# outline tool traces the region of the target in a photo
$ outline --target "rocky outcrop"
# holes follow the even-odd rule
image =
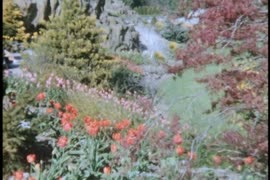
[[[136,24],[136,15],[129,7],[125,6],[121,0],[80,0],[80,2],[85,8],[86,13],[90,15],[96,16],[97,20],[97,26],[102,27],[105,31],[107,35],[107,41],[104,43],[105,47],[115,51],[130,50],[135,50],[139,51],[139,36],[134,27],[134,24]],[[39,23],[43,20],[48,20],[50,16],[58,16],[61,12],[61,4],[62,0],[13,0],[20,8],[23,12],[25,19],[26,25],[28,29],[34,29],[38,27]]]

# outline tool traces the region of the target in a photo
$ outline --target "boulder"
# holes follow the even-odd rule
[[[136,16],[134,19],[134,12],[120,0],[80,0],[80,2],[85,8],[85,12],[97,18],[97,26],[101,27],[105,30],[106,34],[106,41],[103,46],[115,51],[130,50],[139,51],[139,36],[134,27]],[[42,20],[48,20],[50,16],[56,16],[60,14],[61,10],[61,0],[14,0],[15,4],[19,6],[22,11],[25,18],[25,22],[28,29],[33,30],[37,28],[39,24]]]

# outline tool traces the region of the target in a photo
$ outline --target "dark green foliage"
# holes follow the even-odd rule
[[[173,10],[177,10],[179,2],[179,0],[147,0],[146,5],[151,6],[158,6],[162,8],[162,9]]]
[[[49,22],[44,23],[45,29],[43,29],[41,35],[33,45],[33,49],[37,54],[37,60],[40,64],[51,63],[58,65],[67,73],[65,74],[71,73],[71,76],[77,75],[80,81],[86,84],[96,85],[104,82],[109,75],[109,68],[111,64],[111,61],[106,59],[105,53],[100,45],[102,41],[102,30],[97,28],[95,24],[95,18],[87,16],[80,7],[78,1],[64,1],[62,7],[62,12],[58,17],[51,18]]]
[[[146,4],[146,0],[123,0],[124,3],[132,8],[133,8],[145,5]]]
[[[134,91],[141,93],[143,92],[143,87],[139,84],[142,77],[140,74],[136,73],[133,72],[126,68],[122,67],[121,67],[114,70],[113,69],[112,76],[109,82],[111,88],[117,90],[115,91],[121,94],[122,94],[128,91],[132,92],[136,92]]]
[[[145,15],[149,15],[160,14],[161,12],[160,8],[156,6],[139,6],[141,7],[136,7],[135,10],[138,14]]]
[[[24,141],[26,139],[27,133],[26,134],[27,129],[23,129],[20,125],[21,120],[26,120],[26,111],[25,111],[27,104],[29,104],[33,102],[34,98],[33,98],[31,93],[27,94],[26,92],[21,98],[16,98],[16,103],[15,107],[10,101],[11,97],[11,94],[15,94],[13,93],[9,93],[8,96],[4,96],[3,121],[3,150],[4,174],[9,173],[16,168],[18,168],[21,166],[20,161],[23,158],[19,156],[18,151],[19,148],[25,146]]]
[[[36,136],[29,132],[33,130],[22,126],[22,121],[26,122],[30,122],[32,116],[29,114],[27,109],[35,102],[35,97],[37,93],[37,88],[34,87],[33,84],[26,82],[25,80],[12,77],[3,78],[6,83],[6,87],[5,92],[3,99],[3,130],[3,159],[4,165],[3,170],[3,174],[6,175],[19,168],[23,168],[23,162],[25,162],[25,154],[22,154],[22,151],[27,149],[32,144],[26,144],[29,140],[33,141]]]
[[[171,41],[175,41],[179,43],[183,43],[187,42],[189,38],[188,34],[188,30],[181,27],[182,26],[170,24],[168,25],[162,30],[161,31],[162,36],[166,39]]]

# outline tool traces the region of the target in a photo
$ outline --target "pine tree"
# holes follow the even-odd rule
[[[30,34],[28,33],[26,33],[26,29],[24,26],[23,18],[22,14],[20,10],[12,1],[13,0],[4,0],[3,3],[3,45],[5,49],[9,47],[13,41],[23,42],[28,40],[30,36]]]
[[[41,29],[41,35],[37,39],[33,46],[39,57],[39,60],[45,63],[52,63],[62,67],[71,74],[75,74],[80,77],[79,80],[84,83],[94,85],[99,84],[108,77],[109,73],[108,69],[111,63],[106,58],[104,50],[101,48],[100,44],[102,41],[102,30],[96,27],[95,18],[87,15],[84,12],[78,1],[71,1],[65,0],[63,2],[60,16],[54,17],[55,18],[50,17],[50,21],[44,23],[45,29]]]

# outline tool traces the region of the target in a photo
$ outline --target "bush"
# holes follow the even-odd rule
[[[9,77],[6,79],[7,86],[5,94],[3,100],[3,158],[4,165],[3,170],[4,175],[11,172],[15,168],[19,168],[23,167],[21,160],[20,151],[27,148],[25,141],[31,137],[29,130],[24,124],[23,121],[26,124],[31,117],[28,115],[27,110],[30,104],[34,103],[34,94],[36,93],[36,89],[32,86],[23,80],[15,78]]]
[[[146,1],[144,0],[123,0],[124,3],[132,8],[133,8],[145,5]]]
[[[110,80],[109,79],[110,87],[113,89],[117,92],[121,94],[123,94],[127,92],[127,91],[132,92],[136,92],[141,93],[143,92],[143,88],[140,84],[140,81],[142,77],[140,74],[136,73],[133,72],[128,69],[123,67],[121,67],[114,69],[112,72],[112,76]]]
[[[137,7],[134,9],[138,14],[143,15],[149,15],[160,14],[161,11],[159,7],[147,6],[139,6],[141,7]]]
[[[182,27],[178,25],[169,24],[161,30],[161,36],[170,41],[176,41],[178,43],[183,43],[187,42],[189,38],[188,31],[187,29],[183,28]]]
[[[119,52],[116,54],[122,58],[124,58],[133,62],[137,65],[139,65],[146,64],[150,62],[150,58],[142,55],[141,53],[129,51],[128,52],[126,51],[121,51],[123,52]]]
[[[30,34],[26,33],[24,25],[22,13],[21,13],[19,8],[10,0],[5,0],[3,3],[3,35],[2,33],[3,39],[3,48],[12,51],[12,44],[15,42],[13,41],[23,42],[29,40]]]
[[[107,59],[104,51],[101,47],[100,44],[102,40],[102,30],[97,28],[95,24],[95,18],[93,17],[86,16],[80,7],[78,1],[64,1],[62,7],[61,15],[50,19],[50,21],[44,23],[45,29],[41,29],[41,35],[38,37],[33,45],[34,52],[37,54],[36,61],[39,61],[41,64],[46,63],[52,63],[63,68],[66,73],[70,71],[72,74],[76,74],[80,77],[80,81],[86,84],[93,85],[99,85],[106,84],[106,80],[110,73],[110,68],[111,62]]]

